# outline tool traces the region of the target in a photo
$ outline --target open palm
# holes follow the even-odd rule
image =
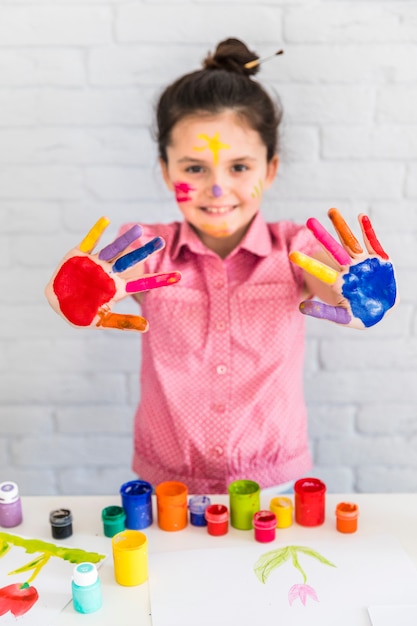
[[[148,257],[164,247],[164,241],[158,236],[144,245],[130,252],[125,252],[133,242],[141,236],[142,230],[140,226],[136,225],[96,254],[92,252],[110,221],[102,216],[79,245],[68,252],[52,276],[45,290],[46,297],[54,310],[71,324],[81,327],[112,328],[145,332],[148,328],[148,321],[140,316],[112,312],[115,303],[130,295],[179,282],[181,276],[179,272],[144,275],[140,264]]]
[[[388,312],[398,304],[398,296],[394,268],[389,257],[378,241],[369,218],[363,214],[358,215],[366,250],[365,252],[339,212],[335,209],[330,209],[328,214],[339,237],[340,245],[314,217],[307,220],[307,226],[326,251],[330,254],[340,267],[339,271],[297,251],[291,252],[289,256],[293,262],[326,284],[338,298],[338,305],[334,306],[315,300],[308,300],[301,303],[300,310],[303,314],[332,321],[339,324],[361,329],[373,326],[382,320]]]

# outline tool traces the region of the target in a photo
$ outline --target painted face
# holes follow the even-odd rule
[[[204,243],[211,249],[218,251],[219,246],[230,250],[237,245],[244,235],[250,223],[260,207],[263,190],[267,189],[273,181],[277,170],[278,158],[268,162],[266,157],[267,151],[258,134],[230,110],[214,116],[191,116],[183,119],[174,127],[170,144],[167,149],[168,163],[162,163],[163,174],[168,187],[174,191],[179,208],[184,217],[194,228]],[[219,245],[219,238],[225,241]]]

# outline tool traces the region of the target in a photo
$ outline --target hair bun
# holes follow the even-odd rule
[[[218,44],[213,54],[209,53],[203,61],[203,68],[209,70],[221,69],[232,72],[248,76],[255,75],[259,70],[259,65],[247,68],[245,64],[258,59],[258,55],[252,51],[241,41],[235,38],[228,38]]]

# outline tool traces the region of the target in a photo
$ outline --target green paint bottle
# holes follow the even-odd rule
[[[231,483],[228,488],[229,493],[230,513],[230,522],[232,527],[242,530],[249,530],[253,528],[253,515],[260,510],[260,485],[252,480],[238,480]]]

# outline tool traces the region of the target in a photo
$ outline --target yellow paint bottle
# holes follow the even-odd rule
[[[125,586],[133,586],[140,585],[148,579],[148,571],[147,538],[145,534],[137,530],[125,530],[113,536],[112,541],[115,580],[119,584]]]
[[[284,528],[288,527],[292,525],[293,517],[293,507],[292,500],[287,497],[280,496],[278,497],[274,497],[270,502],[270,510],[275,513],[277,520],[277,528]]]

